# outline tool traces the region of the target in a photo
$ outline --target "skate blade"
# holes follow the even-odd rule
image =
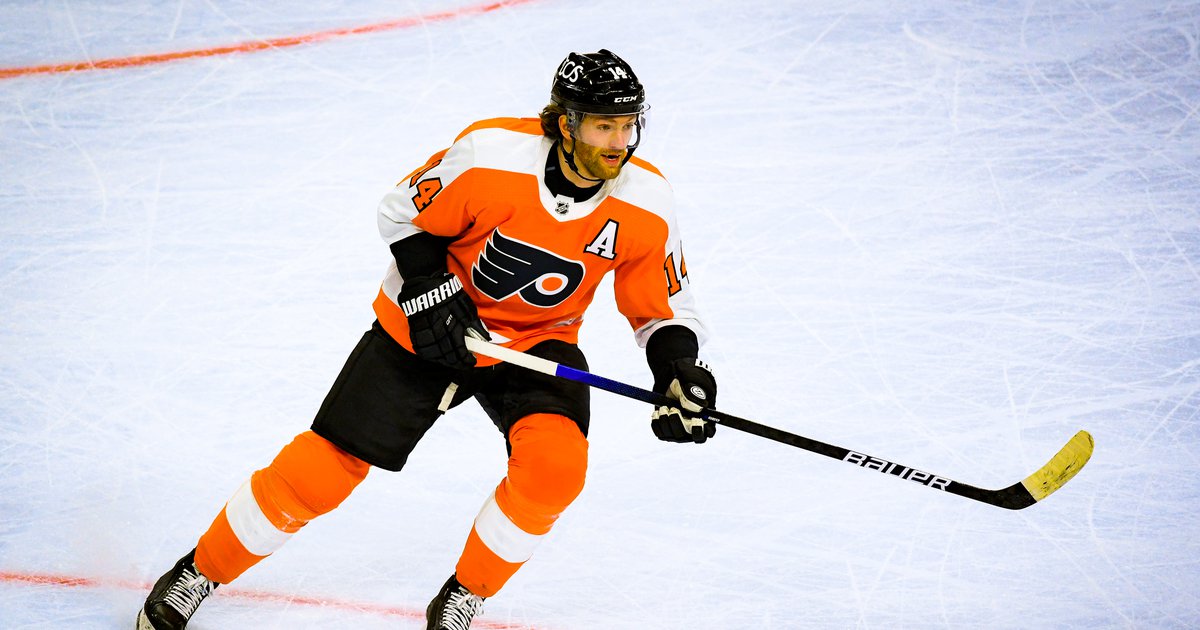
[[[143,609],[138,612],[136,630],[156,630],[148,618],[144,609]]]

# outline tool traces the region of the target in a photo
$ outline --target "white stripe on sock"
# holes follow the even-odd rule
[[[270,521],[255,500],[249,480],[236,491],[225,507],[226,515],[232,530],[236,537],[249,552],[258,556],[267,556],[277,550],[290,538],[291,534],[278,530]]]
[[[522,563],[529,559],[544,536],[531,534],[522,530],[505,515],[496,501],[494,492],[488,497],[476,518],[474,524],[475,529],[482,542],[499,557],[508,563]]]

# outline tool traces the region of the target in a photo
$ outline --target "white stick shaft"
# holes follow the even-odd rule
[[[467,347],[472,352],[553,376],[556,376],[557,364],[551,361],[513,350],[482,340],[467,335],[466,341]]]

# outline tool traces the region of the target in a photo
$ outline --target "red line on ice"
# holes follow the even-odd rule
[[[39,74],[54,74],[92,70],[121,68],[151,65],[185,59],[210,57],[284,48],[320,42],[344,37],[413,27],[428,23],[444,21],[486,13],[513,6],[532,2],[536,0],[501,0],[493,2],[419,16],[402,18],[367,25],[327,30],[301,35],[251,41],[216,47],[79,62],[73,62],[48,65],[0,69],[0,79]]]
[[[215,592],[214,597],[229,598],[252,601],[317,607],[402,618],[421,621],[425,619],[424,609],[382,605],[377,603],[359,602],[322,597],[302,596],[279,593],[224,587]],[[6,571],[0,571],[0,583],[21,583],[65,587],[117,588],[149,592],[152,584],[126,580],[89,578],[73,576]],[[493,630],[536,630],[535,626],[530,626],[489,620],[482,618],[474,621],[473,626]]]

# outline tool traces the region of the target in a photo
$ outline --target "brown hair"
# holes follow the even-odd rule
[[[559,128],[559,117],[567,114],[566,109],[555,103],[550,103],[541,111],[540,116],[541,125],[544,135],[553,140],[562,140],[562,135]]]

